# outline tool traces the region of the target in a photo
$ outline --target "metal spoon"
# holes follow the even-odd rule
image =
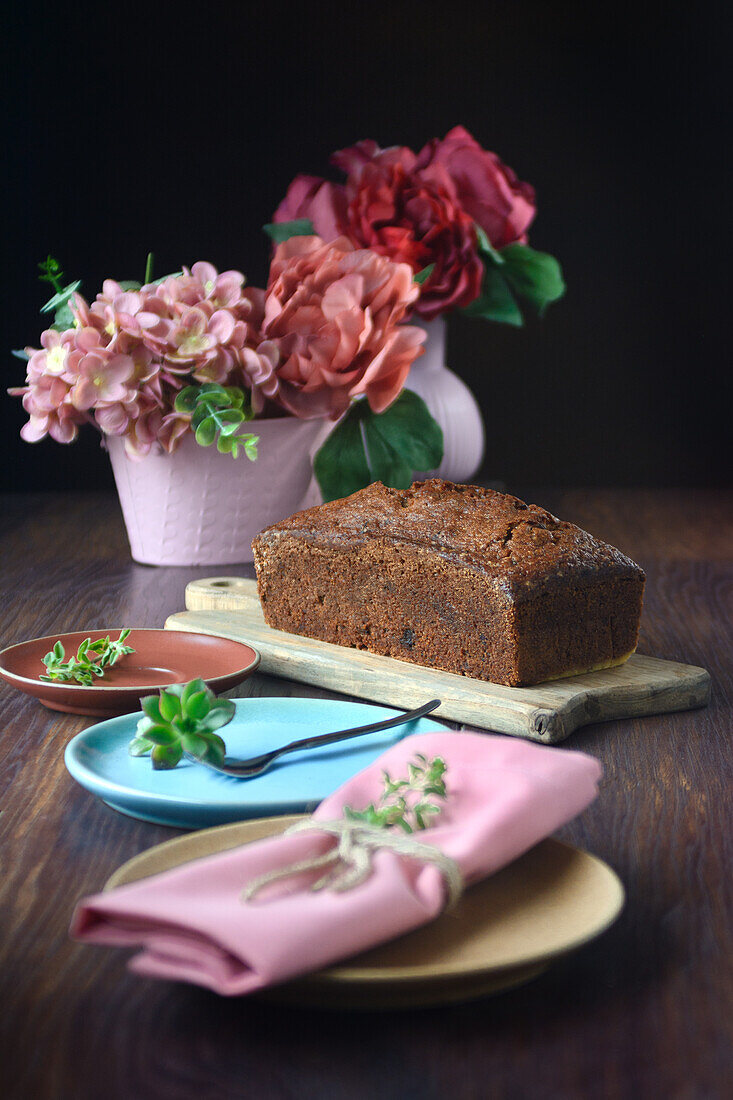
[[[285,754],[304,749],[308,749],[348,739],[365,734],[384,730],[414,721],[431,713],[441,705],[441,700],[434,699],[417,709],[380,721],[345,730],[301,739],[258,756],[243,760],[226,758],[221,765],[202,760],[186,751],[185,755],[187,759],[204,765],[219,773],[238,778],[247,779],[260,775],[278,758]]]

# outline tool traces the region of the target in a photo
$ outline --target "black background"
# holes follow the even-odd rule
[[[600,6],[556,3],[343,3],[338,4],[150,4],[15,5],[4,15],[6,163],[2,336],[5,385],[21,384],[24,369],[8,349],[38,342],[45,288],[35,281],[35,264],[51,250],[93,298],[104,277],[142,278],[146,252],[154,249],[158,275],[201,259],[244,270],[255,284],[265,280],[269,247],[261,229],[298,171],[339,177],[328,166],[328,153],[364,137],[415,148],[461,122],[537,188],[539,211],[529,240],[562,259],[569,290],[564,300],[522,331],[456,317],[451,320],[448,361],[476,391],[488,424],[485,476],[507,481],[570,485],[714,485],[729,481],[730,409],[724,391],[730,372],[730,39],[715,8],[697,5]],[[24,419],[19,400],[2,397],[3,487],[14,489],[111,486],[111,474],[93,432],[72,446],[23,444],[16,435]]]

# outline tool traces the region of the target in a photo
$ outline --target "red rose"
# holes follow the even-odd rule
[[[483,269],[478,257],[476,235],[472,220],[458,203],[451,180],[442,169],[431,167],[427,175],[413,168],[414,156],[409,150],[387,150],[351,173],[346,183],[348,236],[355,242],[395,261],[408,263],[415,274],[434,263],[434,269],[423,285],[414,310],[428,321],[446,310],[466,306],[480,294]]]
[[[526,240],[526,232],[535,214],[534,188],[523,182],[493,153],[483,149],[463,127],[456,127],[442,140],[430,141],[419,154],[400,146],[383,149],[370,139],[334,153],[330,161],[347,174],[346,185],[336,185],[313,176],[297,176],[273,217],[276,222],[308,217],[319,235],[327,241],[343,234],[359,247],[367,247],[396,262],[407,262],[415,273],[434,264],[413,309],[428,321],[448,309],[466,307],[479,295],[483,273],[474,223],[481,225],[495,249]]]
[[[446,135],[445,139],[428,143],[418,156],[418,162],[426,171],[431,166],[441,166],[451,176],[458,200],[464,209],[485,231],[492,245],[498,249],[515,242],[526,243],[526,232],[536,213],[535,192],[531,185],[519,180],[514,172],[494,153],[483,149],[464,127],[457,126]]]
[[[277,223],[287,222],[303,218],[311,219],[316,234],[326,241],[332,241],[346,232],[346,200],[343,186],[331,183],[318,177],[301,174],[294,178],[273,217],[273,221]]]

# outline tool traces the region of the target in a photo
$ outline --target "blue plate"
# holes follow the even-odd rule
[[[154,823],[186,828],[201,828],[251,818],[311,811],[326,797],[406,735],[444,727],[430,716],[383,732],[368,734],[347,741],[287,755],[256,779],[244,780],[222,776],[199,764],[184,761],[170,771],[153,771],[149,757],[130,757],[127,748],[142,712],[100,722],[79,733],[66,747],[65,764],[73,778],[117,811]],[[251,698],[237,700],[234,719],[220,731],[226,742],[228,755],[243,758],[262,753],[296,739],[362,725],[400,713],[394,709],[368,704],[309,698]]]

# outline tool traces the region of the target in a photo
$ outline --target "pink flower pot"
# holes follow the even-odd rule
[[[106,436],[106,440],[133,557],[138,562],[154,565],[218,565],[252,562],[251,541],[261,529],[299,510],[312,476],[312,457],[333,426],[330,421],[287,418],[255,421],[247,428],[259,436],[257,461],[220,454],[215,447],[200,447],[189,434],[173,454],[151,454],[140,460],[128,458],[122,437]]]
[[[483,459],[485,438],[483,420],[477,401],[468,387],[445,363],[446,321],[441,317],[429,322],[421,322],[413,318],[410,324],[420,324],[428,334],[424,354],[414,362],[405,385],[425,401],[431,414],[441,427],[444,434],[444,458],[437,470],[427,472],[427,476],[437,476],[459,483],[470,481],[480,468]]]

